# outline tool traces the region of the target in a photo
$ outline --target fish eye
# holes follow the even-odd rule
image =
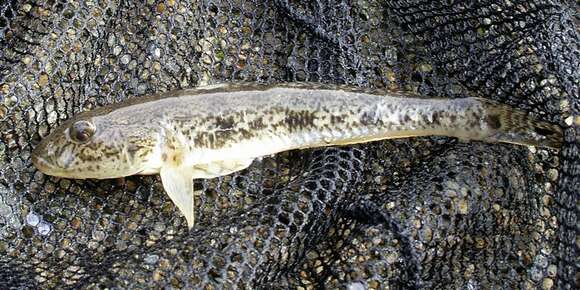
[[[72,141],[79,143],[84,143],[90,140],[93,135],[94,135],[95,131],[95,126],[90,122],[85,120],[81,120],[76,122],[72,124],[69,130],[69,135]]]

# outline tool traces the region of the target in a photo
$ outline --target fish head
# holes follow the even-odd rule
[[[117,178],[137,174],[147,170],[151,155],[156,147],[156,133],[151,126],[145,126],[127,121],[119,122],[105,116],[96,116],[92,114],[82,114],[77,117],[62,124],[41,141],[32,152],[32,164],[44,174],[61,177],[79,179],[94,178],[98,179]]]

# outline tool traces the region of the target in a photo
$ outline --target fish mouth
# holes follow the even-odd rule
[[[44,174],[54,176],[60,176],[58,173],[59,170],[49,161],[41,157],[40,157],[33,152],[31,159],[32,163],[38,170]]]
[[[113,172],[97,172],[89,173],[81,171],[77,171],[67,170],[55,165],[49,160],[51,159],[46,159],[37,155],[33,154],[31,157],[32,164],[42,173],[45,175],[59,177],[59,178],[80,179],[109,179],[120,178],[132,175],[139,174],[141,170],[129,170],[125,174]],[[151,172],[150,174],[155,174]]]
[[[67,174],[64,169],[56,165],[55,161],[49,156],[48,158],[42,157],[37,153],[41,150],[37,148],[37,149],[33,150],[31,157],[31,161],[34,166],[42,173],[46,175],[59,177],[66,178],[71,174]]]

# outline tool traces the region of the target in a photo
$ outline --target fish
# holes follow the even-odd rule
[[[247,168],[257,159],[284,151],[329,146],[340,146],[388,139],[424,136],[445,136],[458,138],[462,140],[527,145],[558,149],[563,141],[561,126],[534,118],[527,113],[505,104],[478,97],[448,98],[428,98],[404,92],[315,83],[280,83],[276,84],[246,83],[223,83],[141,97],[133,97],[125,101],[78,114],[60,125],[35,147],[31,156],[32,163],[43,174],[64,178],[79,179],[107,179],[138,175],[159,174],[165,191],[185,218],[189,229],[195,225],[193,181],[227,175]]]

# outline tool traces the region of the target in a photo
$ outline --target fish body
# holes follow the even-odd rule
[[[32,155],[32,162],[42,173],[68,178],[115,178],[138,174],[160,174],[165,190],[185,216],[191,228],[193,224],[193,179],[223,176],[248,167],[254,159],[288,150],[326,146],[353,144],[385,139],[418,136],[447,136],[489,142],[501,142],[559,148],[562,137],[561,130],[558,126],[536,120],[509,106],[479,98],[443,99],[424,99],[400,93],[367,90],[348,87],[336,87],[318,84],[289,83],[274,85],[248,84],[225,84],[171,92],[144,98],[137,98],[81,114],[62,124],[36,147]]]

